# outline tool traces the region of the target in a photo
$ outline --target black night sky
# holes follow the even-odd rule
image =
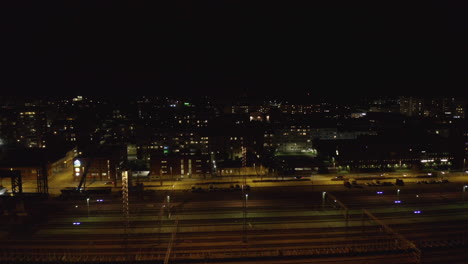
[[[443,92],[460,93],[466,88],[467,31],[468,23],[463,19],[466,5],[459,1],[323,1],[310,3],[263,1],[183,1],[129,1],[123,4],[110,1],[79,1],[53,2],[21,1],[2,5],[0,31],[3,37],[3,86],[7,92],[17,92],[27,87],[34,93],[52,92],[55,88],[60,93],[86,92],[103,94],[144,92],[158,94],[236,94],[241,91],[278,93],[312,91],[316,93],[334,93],[339,90],[345,93],[397,94],[402,92],[427,93],[430,87]]]

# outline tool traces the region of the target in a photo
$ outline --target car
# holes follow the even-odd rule
[[[204,192],[204,190],[200,187],[197,188],[197,187],[193,188],[192,187],[192,192]]]
[[[303,177],[301,176],[296,176],[293,178],[297,179],[301,179]]]
[[[396,179],[396,181],[395,185],[402,186],[404,186],[404,181],[400,179]]]

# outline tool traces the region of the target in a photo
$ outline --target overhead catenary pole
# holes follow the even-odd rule
[[[243,175],[242,192],[242,196],[243,216],[243,233],[242,242],[247,243],[247,199],[248,195],[246,192],[246,173],[245,169],[247,165],[246,154],[246,149],[242,140],[242,161]]]
[[[122,174],[122,200],[124,224],[124,239],[125,251],[127,257],[128,242],[128,238],[129,218],[129,206],[128,185],[128,171],[123,171]]]

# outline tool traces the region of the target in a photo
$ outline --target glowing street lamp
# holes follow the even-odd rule
[[[87,205],[88,219],[89,217],[90,212],[89,209],[89,204],[90,198],[87,198]]]
[[[468,186],[468,185],[464,185],[463,187],[463,191],[462,195],[463,194],[462,199],[464,202],[465,197],[465,193],[466,189]]]
[[[324,209],[325,204],[325,200],[326,192],[324,192],[326,191],[322,192],[322,209]]]

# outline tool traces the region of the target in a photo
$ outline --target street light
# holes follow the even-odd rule
[[[170,195],[167,195],[166,198],[166,208],[168,215],[168,216],[166,217],[171,218],[171,210],[170,199]]]
[[[397,189],[397,196],[399,200],[400,189]]]
[[[89,213],[90,215],[89,210],[89,204],[90,198],[87,198],[87,207],[88,217],[89,219]]]
[[[468,185],[464,185],[463,188],[463,194],[462,199],[464,202],[466,187],[467,189]]]
[[[324,192],[326,191],[322,192],[322,209],[324,209],[325,204],[325,200],[326,192]]]
[[[247,241],[247,208],[248,194],[245,194],[243,202],[243,240],[241,240],[245,243],[247,243],[248,239]]]

